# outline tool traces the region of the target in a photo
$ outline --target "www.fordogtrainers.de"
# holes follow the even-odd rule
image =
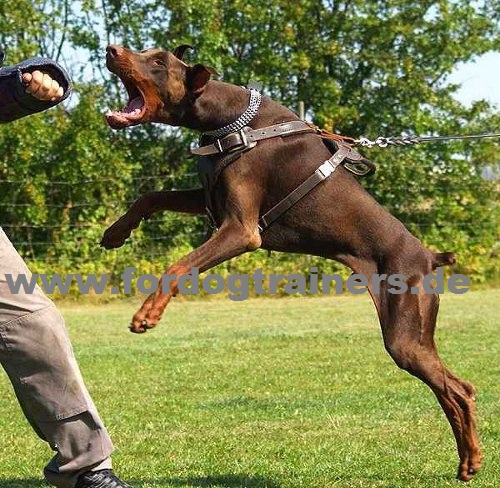
[[[309,275],[294,273],[289,274],[275,273],[265,274],[261,267],[250,274],[231,274],[226,278],[212,272],[200,279],[199,268],[192,268],[190,273],[178,276],[174,274],[164,274],[159,278],[151,274],[136,275],[136,267],[127,267],[121,275],[122,289],[112,285],[110,289],[111,294],[133,294],[133,284],[139,292],[146,294],[156,292],[161,285],[162,293],[168,294],[176,281],[179,293],[191,295],[199,294],[201,289],[208,294],[219,294],[227,291],[227,297],[234,301],[242,301],[249,298],[251,291],[258,295],[276,295],[281,286],[285,294],[293,295],[341,294],[346,290],[354,294],[364,294],[370,286],[371,293],[377,295],[385,288],[390,294],[404,294],[409,290],[411,294],[432,293],[444,294],[445,286],[453,294],[464,294],[470,289],[470,281],[465,275],[455,274],[445,280],[443,268],[437,268],[435,273],[424,276],[421,281],[410,287],[403,274],[385,275],[372,274],[370,279],[361,274],[351,274],[346,280],[339,274],[319,274],[317,267],[311,267]],[[38,281],[46,293],[68,294],[73,283],[76,283],[78,289],[81,294],[103,294],[107,289],[110,279],[110,274],[95,275],[90,273],[85,280],[80,274],[67,274],[64,278],[56,273],[49,278],[45,274],[22,275],[13,276],[6,274],[6,280],[11,292],[15,294],[20,293],[21,289],[26,293],[33,293]]]

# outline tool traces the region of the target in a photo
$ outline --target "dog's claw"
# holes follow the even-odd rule
[[[146,329],[151,329],[157,326],[155,325],[157,324],[150,324],[147,320],[143,320],[140,325]]]
[[[143,319],[138,326],[132,322],[129,326],[129,330],[134,333],[144,333],[153,328],[158,324],[149,324],[147,320]]]
[[[129,330],[133,333],[140,334],[147,332],[147,326],[146,328],[142,322],[140,326],[141,327],[136,327],[132,322],[129,326]]]

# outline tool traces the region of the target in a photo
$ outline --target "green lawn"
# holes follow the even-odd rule
[[[159,328],[139,337],[128,332],[126,327],[138,304],[130,302],[105,306],[62,306],[84,376],[116,445],[114,460],[116,471],[136,487],[462,487],[454,478],[458,462],[451,431],[431,391],[419,381],[397,369],[384,350],[374,310],[367,296],[265,299],[237,303],[219,299],[208,301],[174,301]],[[500,340],[498,324],[500,289],[443,296],[437,335],[442,356],[452,369],[478,387],[479,427],[486,460],[483,470],[469,485],[475,487],[500,487]],[[5,374],[0,373],[0,487],[41,487],[40,470],[52,453],[31,431],[18,407]]]

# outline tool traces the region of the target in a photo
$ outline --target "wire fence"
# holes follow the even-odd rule
[[[30,222],[26,216],[23,220],[11,221],[0,220],[0,225],[11,239],[13,245],[27,258],[45,254],[51,247],[61,247],[61,237],[70,231],[72,236],[78,242],[78,231],[85,235],[102,235],[111,222],[79,221],[74,218],[65,218],[63,222],[55,222],[52,216],[48,222]],[[124,183],[129,187],[132,198],[124,199],[106,199],[105,208],[117,218],[141,195],[149,191],[174,190],[199,186],[197,172],[188,172],[180,176],[174,175],[156,175],[138,176],[127,179]],[[131,249],[147,249],[150,256],[156,256],[165,252],[156,250],[158,245],[171,243],[173,239],[199,242],[205,238],[208,225],[203,225],[200,231],[176,232],[174,236],[160,233],[150,233],[157,229],[172,226],[172,219],[167,212],[159,212],[140,226],[146,231],[132,237],[126,244]],[[74,187],[80,190],[84,186],[104,185],[117,181],[117,178],[104,177],[71,181],[63,180],[50,180],[42,181],[30,179],[0,179],[0,192],[5,187],[32,184],[38,188],[43,187],[70,189]],[[103,200],[91,196],[85,201],[71,201],[71,190],[63,202],[44,202],[43,206],[50,211],[65,210],[96,210],[103,207]],[[23,207],[27,209],[35,205],[31,202],[2,201],[0,193],[0,215],[11,209],[22,212]],[[177,221],[190,218],[189,216],[179,217]],[[47,255],[46,260],[56,259]],[[5,195],[10,192],[7,188]]]
[[[112,220],[108,217],[103,221],[80,221],[68,216],[62,221],[54,221],[54,215],[46,222],[32,222],[25,216],[25,221],[0,221],[0,225],[10,238],[13,244],[24,255],[29,258],[40,257],[49,261],[58,259],[48,253],[51,248],[60,249],[67,233],[74,242],[76,256],[79,244],[90,236],[94,241],[88,244],[98,246],[98,241]],[[144,251],[152,258],[165,254],[165,249],[174,242],[187,242],[193,245],[198,245],[208,236],[208,222],[199,218],[193,225],[192,217],[180,215],[173,220],[170,212],[160,212],[141,224],[141,232],[132,235],[125,245],[131,250]],[[117,219],[141,194],[151,191],[183,189],[199,186],[198,176],[197,172],[189,172],[182,175],[145,175],[133,177],[124,182],[133,190],[126,199],[106,199],[105,203],[100,199],[90,195],[86,201],[80,200],[74,202],[66,195],[66,201],[43,203],[43,207],[54,210],[56,215],[58,210],[99,209],[105,206],[107,214]],[[444,229],[469,232],[474,228],[476,234],[495,232],[498,223],[483,221],[479,229],[476,221],[429,222],[411,219],[403,223],[416,234],[424,234],[433,230],[439,231]],[[57,188],[81,188],[86,185],[101,185],[117,181],[117,178],[104,177],[102,178],[82,179],[73,181],[53,180],[40,181],[36,180],[0,179],[0,192],[4,186],[8,186],[33,184],[37,187],[46,186]],[[30,202],[2,201],[0,193],[0,216],[3,210],[31,208],[34,204]]]

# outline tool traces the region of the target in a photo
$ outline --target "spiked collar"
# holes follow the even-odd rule
[[[235,121],[221,128],[211,131],[207,131],[202,135],[218,138],[223,137],[231,133],[236,132],[247,126],[256,115],[260,106],[262,98],[260,92],[251,87],[249,90],[250,95],[248,107]]]

